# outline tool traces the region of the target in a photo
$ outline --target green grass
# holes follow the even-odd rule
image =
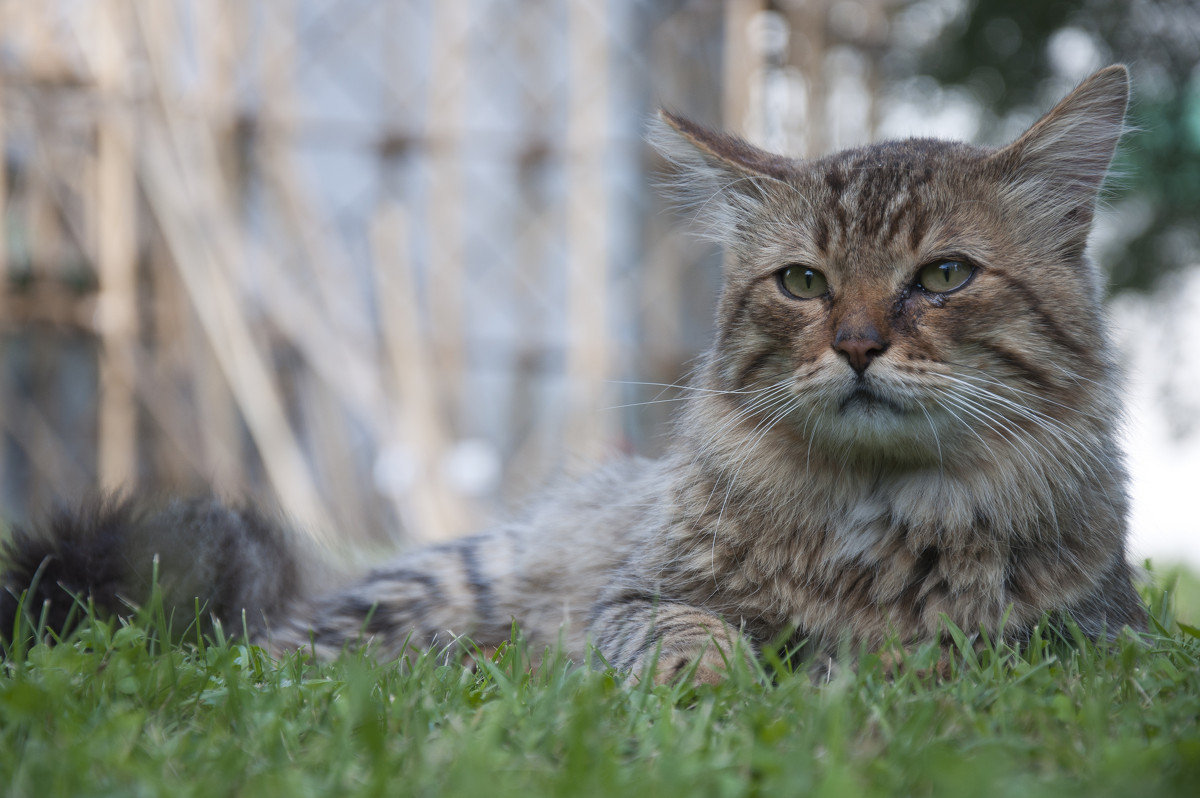
[[[1144,642],[1129,638],[1104,648],[1037,642],[1021,654],[991,648],[958,656],[949,680],[929,678],[913,667],[889,676],[871,654],[827,683],[815,684],[804,673],[737,671],[721,687],[651,687],[552,657],[531,675],[521,646],[507,648],[474,672],[426,659],[407,669],[355,653],[321,665],[295,657],[273,662],[257,648],[219,639],[163,644],[153,622],[120,623],[90,619],[63,645],[7,648],[0,668],[0,786],[13,796],[164,795],[241,795],[617,796],[1004,796],[1195,795],[1200,778],[1200,632],[1178,620],[1159,589],[1150,598],[1158,627]],[[931,650],[914,654],[913,666],[937,655]],[[1196,587],[1193,581],[1179,581],[1181,596]],[[1177,609],[1194,621],[1199,606]]]

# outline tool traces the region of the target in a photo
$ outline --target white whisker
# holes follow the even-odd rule
[[[718,582],[716,570],[715,554],[719,531],[732,492],[742,468],[763,438],[784,418],[788,416],[794,409],[794,400],[790,396],[783,399],[771,408],[771,415],[759,423],[751,434],[761,429],[757,436],[743,446],[743,453],[732,476],[729,480],[727,489],[716,521],[713,527],[712,536],[711,563],[714,585]]]
[[[1000,438],[1010,445],[1012,449],[1024,462],[1029,469],[1028,474],[1045,476],[1045,469],[1036,467],[1033,460],[1042,461],[1030,447],[1030,439],[1019,435],[1008,426],[1003,418],[990,413],[984,408],[961,395],[950,391],[946,391],[941,395],[949,403],[994,431]],[[1048,485],[1048,479],[1029,480],[1029,485],[1038,484],[1045,499],[1056,534],[1061,535],[1053,494]],[[1053,454],[1046,450],[1047,454],[1053,459]]]

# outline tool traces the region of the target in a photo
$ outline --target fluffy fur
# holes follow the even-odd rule
[[[1045,616],[1072,618],[1095,639],[1145,622],[1126,561],[1127,478],[1115,432],[1122,408],[1099,296],[1101,279],[1084,253],[1096,198],[1118,140],[1128,95],[1127,71],[1118,65],[1096,73],[1010,146],[997,150],[932,140],[893,141],[805,162],[782,158],[664,112],[653,141],[675,166],[674,191],[729,254],[715,337],[663,460],[621,460],[549,493],[522,518],[473,537],[411,552],[334,590],[309,573],[285,528],[261,514],[200,500],[146,509],[131,501],[102,503],[13,538],[7,550],[5,629],[11,629],[14,597],[41,576],[26,605],[63,614],[62,588],[114,611],[144,598],[153,555],[171,601],[188,611],[197,597],[229,627],[240,629],[243,609],[250,634],[280,651],[312,644],[321,655],[370,639],[383,657],[448,644],[462,634],[485,646],[507,640],[513,619],[535,645],[560,643],[580,657],[590,639],[615,667],[641,673],[657,656],[661,680],[697,664],[696,679],[713,679],[738,646],[750,651],[790,633],[818,648],[936,640],[946,617],[962,628],[1020,640]],[[826,290],[807,299],[788,291],[785,268],[816,273]],[[952,291],[930,283],[941,263],[970,276]]]

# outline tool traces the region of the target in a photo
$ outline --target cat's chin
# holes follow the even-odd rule
[[[857,460],[875,464],[889,464],[903,468],[921,468],[938,465],[945,454],[930,417],[920,406],[910,406],[876,389],[857,387],[847,393],[813,431],[813,442],[840,461]]]
[[[847,394],[839,403],[838,410],[842,415],[851,416],[857,415],[872,418],[886,419],[890,415],[902,417],[910,415],[914,412],[907,409],[897,402],[886,395],[868,387],[856,387]]]

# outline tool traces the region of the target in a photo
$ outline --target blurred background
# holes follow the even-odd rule
[[[1112,309],[1132,387],[1130,434],[1138,554],[1200,562],[1195,486],[1200,477],[1200,152],[1200,7],[1192,0],[918,0],[136,0],[0,0],[0,516],[13,523],[98,486],[159,492],[204,490],[274,500],[325,540],[384,545],[459,535],[518,502],[549,479],[611,453],[661,451],[676,392],[661,387],[681,380],[709,339],[721,257],[661,202],[652,185],[663,166],[643,143],[646,122],[661,105],[764,146],[802,157],[890,136],[927,135],[996,144],[1010,140],[1090,71],[1117,60],[1132,65],[1135,95],[1131,123],[1095,238],[1095,253],[1111,277]]]

